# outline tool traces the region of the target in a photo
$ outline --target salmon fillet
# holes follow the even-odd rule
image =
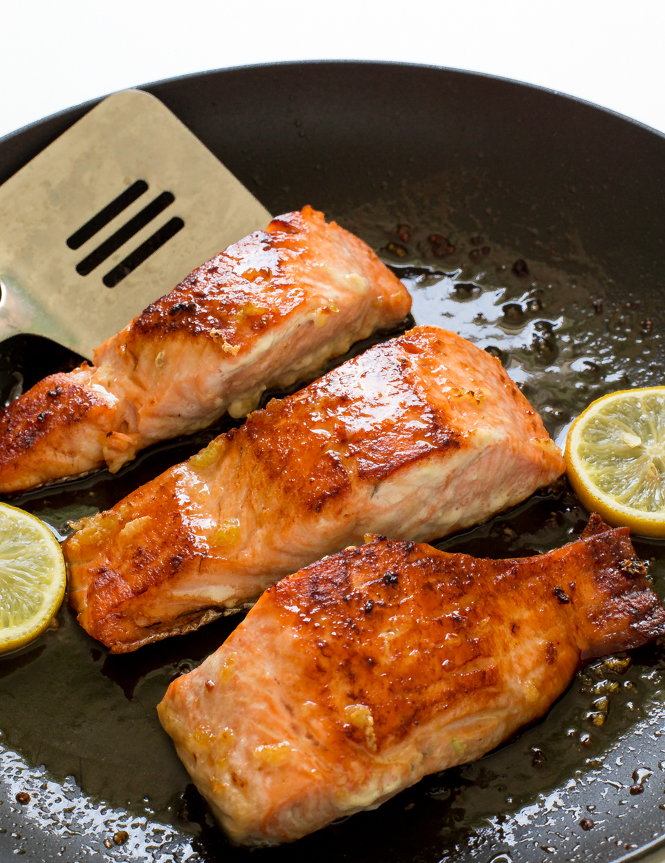
[[[232,842],[263,846],[295,840],[343,816],[375,807],[428,774],[477,759],[544,714],[568,686],[576,669],[586,660],[641,645],[665,632],[665,612],[635,557],[627,529],[610,529],[599,520],[586,537],[540,557],[497,561],[441,552],[427,545],[378,538],[363,547],[350,548],[306,568],[269,589],[227,641],[197,669],[173,681],[158,709],[162,725],[174,740],[180,758]]]
[[[251,415],[244,426],[217,437],[207,448],[129,495],[111,510],[82,521],[63,547],[69,567],[70,599],[85,630],[116,652],[130,651],[146,643],[193,628],[254,601],[274,581],[321,557],[358,542],[369,531],[406,539],[429,540],[466,528],[514,505],[564,472],[564,461],[539,418],[496,359],[459,336],[436,327],[417,327],[404,335],[369,349],[295,394]]]
[[[311,379],[331,358],[345,353],[355,342],[403,320],[410,310],[410,296],[399,281],[363,242],[334,223],[327,224],[322,214],[306,207],[300,212],[290,213],[273,220],[265,232],[255,232],[198,268],[169,294],[151,305],[122,331],[95,350],[94,367],[86,363],[69,374],[55,374],[43,380],[0,412],[0,492],[9,493],[107,466],[113,473],[149,444],[202,429],[226,412],[239,418],[256,407],[264,390],[289,387],[298,380]]]

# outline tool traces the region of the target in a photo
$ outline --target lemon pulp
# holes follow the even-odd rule
[[[578,418],[569,431],[565,454],[570,483],[587,509],[598,511],[610,524],[628,526],[635,532],[651,536],[665,536],[665,386],[616,392],[593,402]]]
[[[0,504],[0,652],[5,652],[19,647],[36,637],[47,627],[61,605],[66,585],[66,569],[59,543],[45,524],[35,517],[21,510],[6,504]]]

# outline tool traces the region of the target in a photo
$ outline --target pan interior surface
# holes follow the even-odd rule
[[[660,135],[601,110],[542,90],[473,74],[394,64],[306,63],[221,71],[146,87],[164,101],[274,214],[310,203],[368,241],[411,290],[415,321],[448,327],[497,355],[560,440],[573,417],[599,396],[618,389],[662,384],[665,362],[662,260],[665,231],[665,143]],[[112,657],[80,629],[68,609],[61,610],[58,628],[0,662],[0,861],[24,852],[30,860],[105,858],[117,860],[241,860],[249,853],[227,845],[159,726],[154,708],[172,679],[201,662],[238,624],[234,617],[128,655]],[[480,761],[430,777],[373,812],[353,816],[291,846],[255,852],[267,860],[423,861],[611,861],[639,856],[640,848],[664,834],[665,649],[657,643],[636,652],[596,662],[581,671],[543,721]],[[524,556],[555,548],[579,535],[588,517],[564,483],[473,530],[438,543],[444,549],[491,557]],[[110,506],[139,485],[197,450],[225,425],[148,450],[113,478],[105,472],[14,498],[12,502],[40,516],[64,537],[68,521]],[[78,359],[44,340],[24,336],[5,343],[0,351],[0,393],[3,403],[47,374],[72,367]],[[0,142],[0,180],[4,180],[83,113],[85,106],[44,121]],[[665,594],[665,544],[638,539],[636,549],[649,563],[656,590]]]

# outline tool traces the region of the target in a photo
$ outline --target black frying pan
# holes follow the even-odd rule
[[[311,203],[367,239],[413,290],[415,319],[454,328],[499,356],[543,416],[554,436],[594,397],[621,387],[663,383],[663,239],[665,235],[665,142],[659,134],[598,108],[539,89],[468,73],[393,64],[305,63],[226,70],[149,86],[275,214]],[[636,858],[665,833],[665,776],[659,766],[665,729],[665,651],[658,645],[584,669],[543,721],[479,762],[429,778],[372,813],[359,814],[286,848],[255,852],[252,860],[375,863],[410,861],[605,861]],[[159,727],[154,709],[169,681],[213,651],[237,622],[229,619],[127,656],[111,657],[62,609],[59,628],[0,663],[0,859],[81,860],[87,856],[126,859],[241,861],[250,856],[226,844]],[[439,545],[490,557],[532,554],[560,545],[579,533],[587,517],[564,485],[537,495],[516,510]],[[210,432],[153,448],[114,478],[105,473],[13,499],[65,534],[67,520],[109,505],[210,439]],[[77,359],[44,340],[22,336],[0,347],[1,397],[59,368],[69,368]],[[43,121],[0,142],[0,182],[7,178],[92,106],[88,104]],[[665,547],[640,540],[637,551],[649,559],[657,590],[665,588]]]

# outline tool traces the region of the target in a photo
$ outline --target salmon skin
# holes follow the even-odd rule
[[[107,466],[113,473],[149,444],[202,429],[227,412],[239,418],[255,408],[265,389],[282,389],[315,376],[331,358],[345,354],[353,343],[379,330],[392,328],[409,314],[411,300],[405,288],[365,243],[307,206],[302,210],[273,219],[265,232],[255,232],[198,268],[169,294],[154,303],[124,329],[95,350],[94,367],[85,363],[71,373],[50,375],[0,412],[0,493],[14,492]]]
[[[64,546],[70,576],[70,599],[85,630],[118,653],[170,635],[185,632],[223,614],[245,607],[278,579],[323,556],[360,542],[365,532],[383,533],[404,539],[431,540],[468,527],[518,503],[562,474],[565,463],[539,418],[496,359],[459,336],[436,327],[420,327],[353,358],[299,392],[250,415],[245,425],[215,439],[207,448],[129,495],[111,510],[83,520]]]
[[[477,759],[541,716],[565,690],[578,667],[588,659],[639,646],[665,633],[665,610],[646,580],[644,566],[636,559],[627,528],[611,529],[596,517],[585,537],[539,557],[498,561],[442,552],[423,544],[377,538],[362,547],[347,549],[304,569],[270,588],[221,647],[195,670],[174,680],[157,710],[189,774],[233,842],[250,845],[270,845],[295,840],[343,816],[376,807],[426,775]]]

